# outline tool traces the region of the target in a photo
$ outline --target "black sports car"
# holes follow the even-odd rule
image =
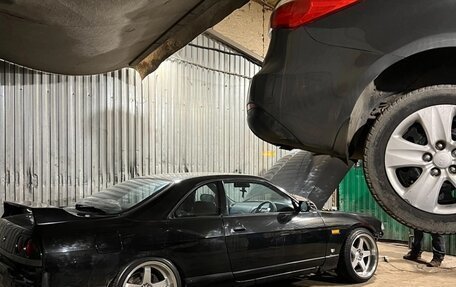
[[[81,200],[72,208],[33,208],[13,203],[5,203],[3,217],[0,221],[0,286],[76,286],[168,287],[193,286],[216,286],[255,283],[286,276],[335,270],[344,278],[353,282],[367,281],[374,275],[378,261],[376,238],[382,235],[381,222],[369,216],[332,212],[317,211],[311,202],[290,194],[259,177],[236,175],[195,175],[185,174],[133,179],[119,184]]]

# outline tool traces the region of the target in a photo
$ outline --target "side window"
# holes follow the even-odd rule
[[[224,182],[224,189],[226,194],[227,208],[229,215],[243,214],[266,213],[294,211],[294,206],[292,200],[287,196],[261,183],[237,182]]]
[[[175,211],[174,216],[179,218],[184,217],[192,217],[203,216],[218,215],[220,210],[219,205],[217,186],[217,183],[211,183],[200,187],[187,196],[186,198]]]

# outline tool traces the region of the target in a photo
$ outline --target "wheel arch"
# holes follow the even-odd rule
[[[357,229],[364,229],[371,233],[374,238],[375,238],[375,233],[376,233],[375,229],[371,226],[367,224],[361,223],[357,223],[353,225],[352,225],[350,229],[349,228],[349,233],[350,233]]]
[[[348,126],[346,146],[346,154],[349,158],[358,159],[362,158],[362,151],[364,147],[365,138],[372,124],[385,107],[398,96],[408,92],[428,86],[433,85],[456,84],[456,43],[456,39],[452,46],[435,47],[427,49],[420,46],[421,49],[415,50],[408,48],[407,56],[398,58],[396,55],[400,54],[404,55],[404,48],[398,51],[380,58],[377,62],[373,64],[366,74],[372,77],[366,76],[367,80],[365,85],[357,85],[365,88],[360,92],[350,116],[350,120]]]

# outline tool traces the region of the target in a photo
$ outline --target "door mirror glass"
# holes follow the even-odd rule
[[[299,203],[299,207],[301,212],[308,212],[310,209],[310,204],[309,206],[308,202],[304,201],[300,201]]]

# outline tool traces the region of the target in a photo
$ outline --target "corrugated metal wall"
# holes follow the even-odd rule
[[[408,243],[409,237],[409,233],[413,235],[413,230],[401,224],[392,218],[376,203],[371,194],[366,183],[363,171],[362,166],[358,164],[349,172],[340,185],[339,190],[339,209],[343,211],[366,213],[374,216],[383,222],[385,226],[385,232],[384,239],[403,241]],[[445,236],[446,240],[447,253],[449,254],[456,255],[456,235]],[[426,234],[423,246],[428,251],[432,250],[431,237]]]
[[[142,81],[134,70],[127,69],[105,74],[90,76],[61,76],[34,71],[0,61],[0,200],[28,202],[42,202],[54,205],[66,205],[106,187],[135,176],[159,173],[209,171],[260,174],[269,168],[284,152],[256,138],[247,127],[245,117],[245,107],[250,79],[260,68],[226,46],[205,36],[201,36],[162,64],[158,70]]]

